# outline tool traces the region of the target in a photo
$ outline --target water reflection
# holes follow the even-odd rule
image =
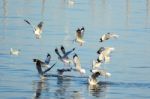
[[[44,90],[45,90],[47,94],[48,92],[48,85],[47,80],[43,80],[43,79],[37,82],[33,82],[35,83],[33,85],[37,87],[32,89],[35,91],[33,98],[34,99],[41,99],[43,89]]]
[[[71,77],[70,79],[70,77],[66,77],[58,76],[57,79],[57,84],[58,88],[57,86],[58,89],[56,89],[55,93],[54,93],[57,99],[66,99],[64,98],[68,97],[69,91],[68,90],[70,86]]]
[[[100,83],[96,85],[88,85],[88,89],[90,93],[91,94],[93,95],[91,96],[100,97],[106,97],[107,92],[108,88],[108,84],[104,83]]]

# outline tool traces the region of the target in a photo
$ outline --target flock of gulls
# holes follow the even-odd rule
[[[92,65],[90,70],[89,71],[91,72],[91,76],[90,74],[87,81],[89,85],[97,85],[99,82],[97,78],[101,76],[108,77],[112,76],[110,75],[112,74],[108,72],[101,67],[102,64],[107,63],[110,61],[111,54],[115,49],[112,47],[100,47],[97,52],[97,57],[96,59],[92,61]],[[71,50],[66,50],[62,44],[60,47],[61,48],[55,48],[55,52],[58,57],[58,61],[61,61],[64,65],[65,67],[69,67],[67,68],[57,69],[57,75],[63,77],[64,72],[73,72],[71,71],[78,72],[81,76],[85,74],[87,70],[86,70],[81,66],[80,59],[79,55],[75,53],[74,54],[71,59],[69,56],[69,55],[75,51],[75,48],[69,49]],[[36,65],[36,68],[41,79],[45,79],[46,77],[46,73],[51,70],[55,65],[56,67],[56,63],[54,63],[51,67],[49,64],[51,60],[51,55],[48,53],[45,60],[35,59],[33,59],[33,61]],[[43,22],[40,22],[37,26],[33,26],[28,20],[23,20],[32,28],[36,39],[41,39],[42,35],[42,32]],[[76,35],[74,40],[72,40],[80,45],[78,46],[83,46],[84,42],[85,42],[83,36],[84,38],[85,29],[83,26],[82,27],[77,29],[76,31]],[[108,33],[104,34],[100,37],[99,42],[102,43],[110,39],[117,38],[119,37],[119,35],[112,33]],[[13,55],[19,55],[21,51],[16,49],[11,48],[10,50],[10,54]],[[74,66],[70,65],[73,64]]]

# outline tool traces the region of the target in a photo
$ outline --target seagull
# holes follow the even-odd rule
[[[53,68],[56,64],[55,62],[51,67],[50,67],[43,71],[41,67],[41,62],[42,61],[38,60],[36,62],[36,68],[38,72],[39,73],[41,78],[44,78],[44,74]]]
[[[50,61],[51,59],[51,55],[48,53],[46,58],[44,62],[38,59],[33,59],[33,62],[37,62],[39,60],[41,62],[41,66],[44,67],[48,68],[49,66]]]
[[[102,47],[96,52],[99,54],[99,58],[97,58],[101,61],[105,61],[105,63],[108,63],[110,60],[110,55],[112,52],[112,51],[116,50],[112,47],[105,47],[107,48]]]
[[[81,47],[82,45],[85,41],[83,39],[85,28],[83,27],[80,28],[82,29],[78,28],[76,31],[76,37],[74,41],[80,44]]]
[[[42,20],[35,28],[28,20],[24,20],[25,22],[31,26],[35,35],[36,39],[40,39],[41,37],[42,30],[43,24]]]
[[[68,69],[63,69],[65,68],[61,69],[57,69],[57,70],[59,76],[63,76],[63,73],[66,72],[71,72],[72,68]]]
[[[109,39],[114,38],[118,38],[119,36],[119,35],[111,33],[106,33],[105,35],[104,33],[100,39],[100,42],[102,42]]]
[[[96,69],[100,67],[103,62],[103,61],[98,58],[95,62],[95,60],[93,60],[92,65],[92,69]]]
[[[60,48],[62,52],[63,55],[61,56],[57,48],[56,47],[55,52],[58,56],[58,59],[61,61],[65,64],[71,64],[72,62],[72,60],[67,56],[75,50],[75,48],[71,49],[70,51],[66,52],[64,46],[60,46],[62,47]]]
[[[90,85],[97,85],[98,84],[97,77],[101,76],[110,77],[112,75],[110,73],[103,70],[94,70],[93,69],[92,74],[90,77],[89,75],[88,82]]]
[[[80,60],[77,54],[76,53],[73,57],[73,61],[75,66],[75,70],[79,72],[81,74],[85,74],[86,73],[85,69],[82,68],[80,62]]]
[[[18,56],[21,52],[21,50],[20,49],[16,49],[10,48],[10,55],[14,55]]]

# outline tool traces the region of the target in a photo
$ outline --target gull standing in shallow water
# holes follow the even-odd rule
[[[63,54],[62,57],[60,54],[57,48],[56,47],[55,52],[58,56],[58,59],[64,63],[65,65],[68,64],[70,65],[72,62],[72,60],[67,56],[75,50],[75,48],[71,49],[70,51],[66,52],[64,47],[62,45],[61,48],[60,48]]]
[[[80,28],[82,29],[78,28],[76,31],[76,37],[74,41],[80,44],[81,47],[82,45],[85,41],[83,39],[85,28],[83,27]]]
[[[25,22],[31,26],[35,35],[36,39],[40,39],[41,37],[42,30],[43,24],[42,20],[35,28],[28,20],[24,20]]]
[[[10,48],[10,55],[17,55],[18,56],[21,52],[21,50],[20,49],[16,49]]]
[[[55,63],[50,67],[43,71],[41,65],[42,62],[39,60],[37,60],[36,63],[36,68],[39,74],[40,74],[40,78],[42,79],[46,78],[44,76],[45,73],[49,71],[54,67],[56,63]]]
[[[37,62],[39,60],[41,64],[42,68],[43,67],[49,68],[49,64],[51,59],[51,55],[48,53],[46,58],[44,62],[38,59],[33,59],[33,62]]]
[[[77,54],[76,53],[73,57],[73,61],[75,66],[75,70],[79,72],[81,74],[85,74],[86,73],[85,69],[82,68],[80,62],[80,60]]]
[[[100,42],[102,42],[109,39],[114,38],[118,38],[120,36],[112,33],[106,33],[108,34],[103,34],[101,38],[100,37]]]
[[[90,77],[89,75],[88,82],[90,85],[97,85],[99,81],[97,81],[97,77],[102,76],[106,77],[110,77],[112,75],[110,73],[103,70],[94,70],[93,69],[92,74]]]

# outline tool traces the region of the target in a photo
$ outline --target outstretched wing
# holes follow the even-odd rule
[[[82,28],[80,29],[81,31],[81,38],[83,38],[85,29],[82,25]]]
[[[58,57],[62,57],[61,56],[59,53],[58,49],[56,47],[55,52],[58,56]]]
[[[39,74],[42,75],[43,75],[42,69],[41,66],[41,62],[42,61],[38,60],[36,62],[36,68]]]
[[[56,64],[55,62],[53,65],[44,71],[43,70],[43,74],[44,74],[52,69]]]
[[[40,29],[42,29],[43,25],[43,22],[42,21],[36,26]]]
[[[48,52],[46,59],[45,58],[45,63],[48,65],[49,64],[51,59],[51,56]]]
[[[76,37],[82,39],[81,29],[80,31],[79,27],[76,31]]]
[[[64,57],[66,57],[76,49],[74,47],[73,49],[65,53]]]
[[[79,58],[77,54],[76,53],[73,57],[73,61],[75,65],[76,69],[81,69],[80,59]]]
[[[35,30],[35,28],[28,20],[24,19],[25,22],[30,25],[33,30],[34,32]]]
[[[66,52],[64,46],[62,44],[61,49],[62,52],[65,56]]]

